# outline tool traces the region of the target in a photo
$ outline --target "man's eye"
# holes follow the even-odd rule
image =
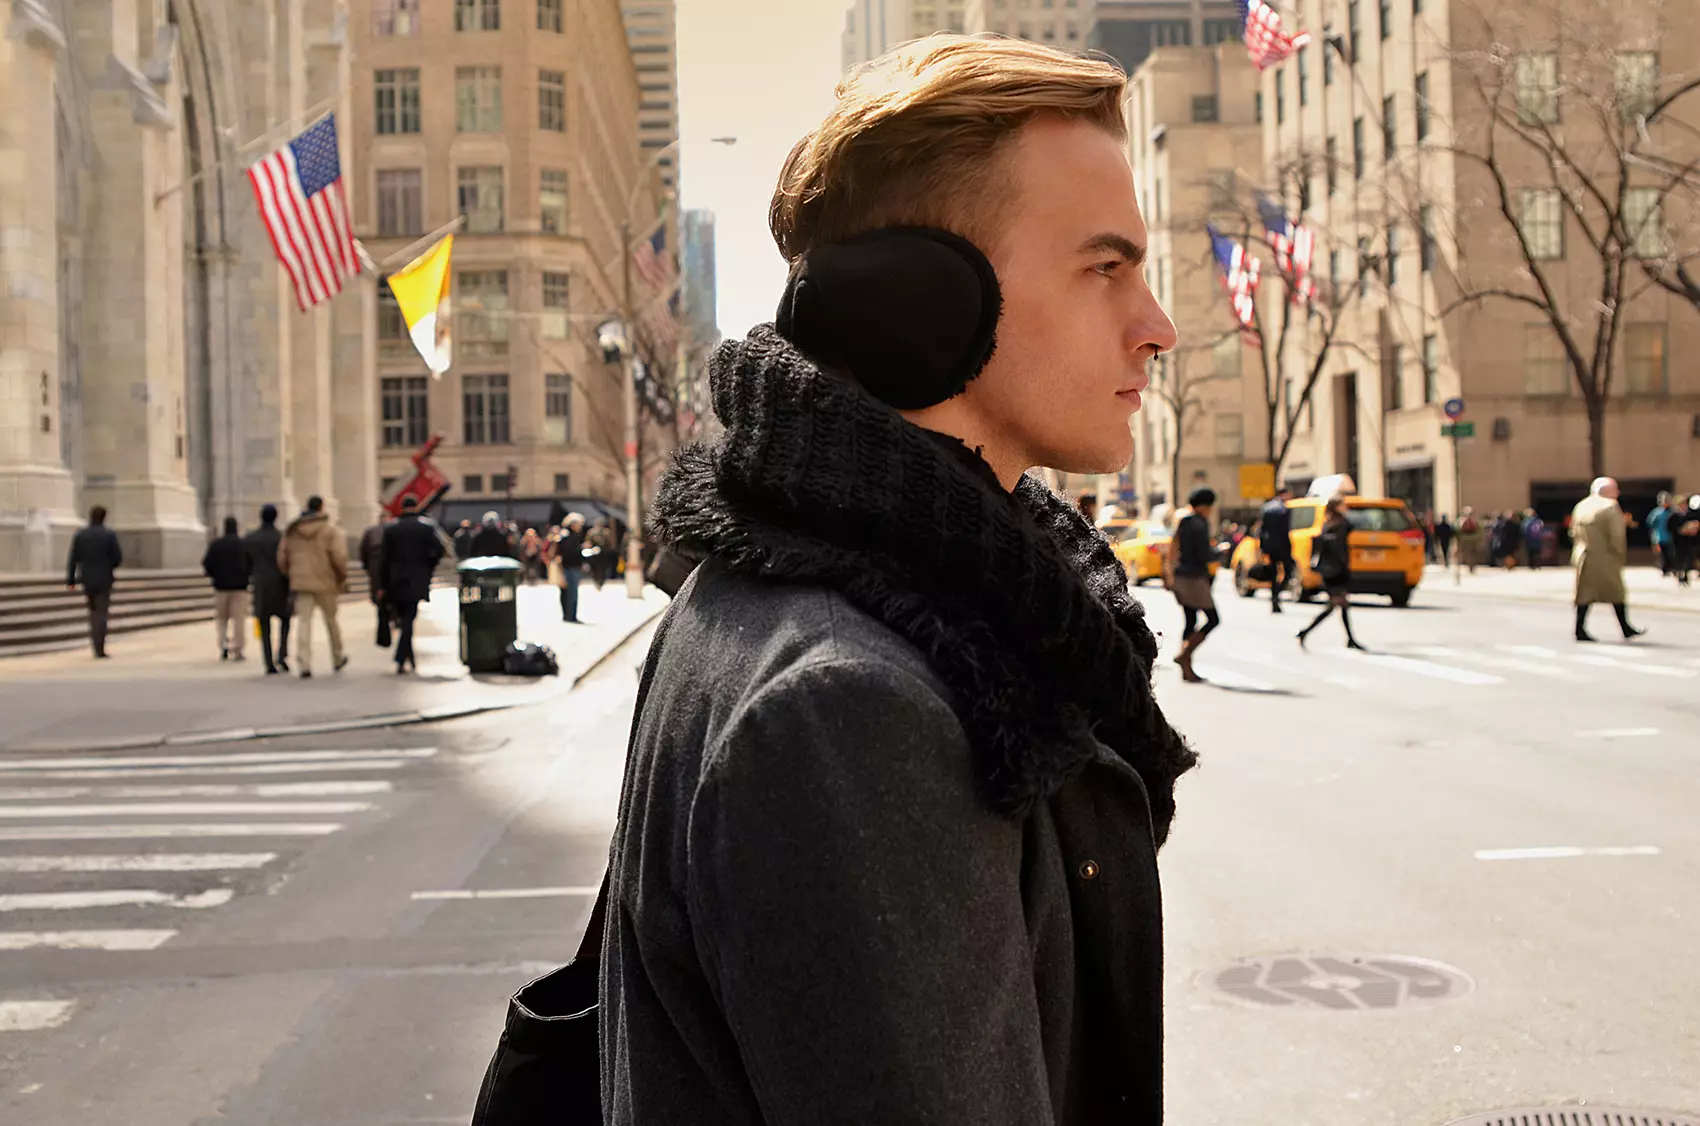
[[[1116,271],[1124,264],[1120,259],[1100,263],[1094,266],[1094,269],[1105,276],[1113,276]]]

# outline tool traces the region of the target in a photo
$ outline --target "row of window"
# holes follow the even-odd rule
[[[508,270],[502,269],[466,270],[455,273],[453,340],[490,353],[505,353],[510,331]],[[567,339],[570,335],[570,273],[545,270],[541,272],[538,335],[544,339]],[[380,341],[407,341],[407,328],[391,291],[386,286],[379,289],[377,336]]]
[[[1026,10],[1030,8],[1052,9],[1056,7],[1062,7],[1073,9],[1079,6],[1078,0],[1064,0],[1060,5],[1053,0],[994,0],[993,5],[995,9],[1002,10],[1011,7],[1021,10]]]
[[[505,374],[461,374],[461,432],[464,445],[504,445],[512,442],[509,375]],[[382,443],[387,448],[413,448],[424,444],[431,435],[429,378],[423,376],[384,377],[380,380]],[[564,446],[572,443],[573,385],[570,374],[546,373],[544,379],[544,424],[541,438],[546,444]]]
[[[416,67],[402,68],[381,68],[374,71],[374,128],[378,135],[418,134],[422,131],[421,70]],[[468,66],[455,68],[456,132],[461,133],[490,133],[503,131],[502,72],[500,66]],[[537,73],[537,128],[556,133],[566,132],[567,122],[565,72],[541,68]]]
[[[372,0],[374,34],[378,36],[409,36],[417,34],[422,23],[421,10],[425,0]],[[454,0],[455,31],[460,32],[501,30],[502,0]],[[535,0],[536,30],[564,33],[566,0]]]
[[[423,171],[418,168],[378,169],[374,178],[376,226],[380,237],[424,234]],[[504,167],[499,166],[463,166],[456,168],[456,212],[465,216],[467,233],[501,233],[505,228]],[[539,228],[543,234],[568,234],[568,175],[565,170],[544,169],[539,172],[538,191]]]

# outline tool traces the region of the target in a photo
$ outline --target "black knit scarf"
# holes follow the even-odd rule
[[[847,378],[820,370],[767,325],[742,342],[725,342],[711,359],[712,404],[726,431],[715,443],[681,448],[661,484],[650,527],[660,541],[739,572],[832,588],[917,646],[954,695],[954,707],[970,739],[981,796],[998,812],[1019,818],[1056,791],[1091,759],[1094,736],[1138,770],[1149,792],[1158,841],[1165,840],[1174,810],[1174,780],[1197,761],[1193,752],[1167,723],[1153,697],[1149,676],[1157,649],[1141,605],[1130,596],[1124,570],[1102,537],[1072,508],[1031,475],[1010,495],[979,456],[960,442],[912,425]]]

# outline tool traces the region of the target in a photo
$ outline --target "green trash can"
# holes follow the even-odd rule
[[[518,561],[505,557],[475,557],[457,565],[460,601],[460,660],[474,673],[502,672],[504,650],[517,639],[517,588],[523,568]]]

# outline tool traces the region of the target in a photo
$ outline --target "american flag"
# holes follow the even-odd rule
[[[1252,347],[1261,347],[1261,341],[1256,326],[1255,293],[1258,285],[1260,261],[1249,254],[1244,246],[1224,236],[1212,224],[1207,226],[1215,258],[1221,271],[1235,317],[1240,326],[1242,338]]]
[[[334,115],[329,115],[247,170],[277,257],[291,277],[299,306],[303,311],[340,293],[345,279],[358,274],[361,268],[354,241],[345,185],[342,179]]]
[[[1316,297],[1316,286],[1312,273],[1314,253],[1314,232],[1305,226],[1292,223],[1279,203],[1266,196],[1260,196],[1259,212],[1275,256],[1277,268],[1290,282],[1292,301],[1308,306]]]
[[[640,242],[633,256],[634,263],[640,275],[649,286],[659,294],[666,291],[672,280],[672,268],[666,252],[666,228],[663,222],[649,238]]]
[[[1237,0],[1244,26],[1244,39],[1251,60],[1261,70],[1281,62],[1308,43],[1311,37],[1307,31],[1288,36],[1283,30],[1280,15],[1263,0]]]

